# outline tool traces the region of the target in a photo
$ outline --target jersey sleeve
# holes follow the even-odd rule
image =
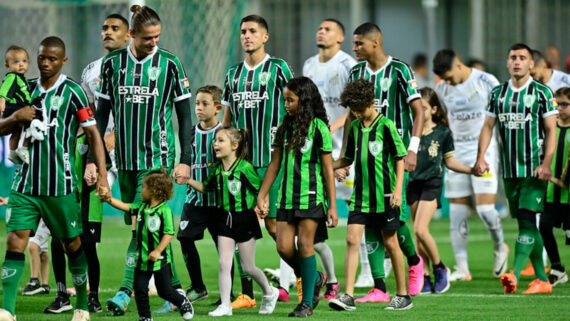
[[[317,146],[321,152],[325,153],[332,152],[332,137],[329,129],[324,122],[319,119],[317,122],[316,130],[315,135],[318,135],[318,141],[315,142],[319,144]]]
[[[72,97],[71,99],[73,104],[76,115],[81,127],[85,127],[89,126],[96,125],[95,115],[90,106],[86,95],[83,90],[80,86],[77,86],[72,89],[71,93]]]
[[[173,235],[174,233],[174,228],[173,217],[171,209],[168,205],[165,204],[162,212],[163,228],[163,233],[166,234]]]
[[[542,101],[541,101],[539,113],[542,117],[542,118],[546,118],[550,116],[558,114],[558,105],[557,101],[552,92],[549,88],[545,86],[543,90],[539,91],[541,92]]]
[[[354,120],[351,124],[349,128],[345,150],[344,158],[352,162],[355,158],[356,149],[355,134],[356,131],[358,126],[358,120]]]
[[[449,129],[445,127],[443,132],[442,147],[442,154],[444,159],[451,157],[455,154],[453,140],[451,133]]]
[[[229,70],[226,74],[224,84],[224,88],[222,98],[222,105],[227,106],[231,106],[233,100],[232,97],[231,78],[230,80],[231,74]]]
[[[142,205],[142,203],[130,203],[129,205],[128,203],[130,210],[130,214],[136,216],[138,216],[139,210]]]
[[[191,97],[190,83],[188,78],[181,63],[178,58],[173,59],[173,66],[170,71],[171,73],[173,97],[173,102],[183,101],[181,100],[187,99]]]
[[[257,173],[251,164],[248,163],[247,166],[244,166],[244,169],[241,175],[240,179],[242,182],[252,193],[257,194],[261,185],[261,181]]]
[[[284,88],[288,81],[294,77],[293,74],[292,70],[289,66],[285,61],[283,61],[278,65],[279,67],[277,71],[276,80],[277,86],[281,92],[282,92]]]
[[[6,76],[3,80],[2,84],[0,87],[0,97],[6,99],[7,101],[11,101],[13,89],[12,89],[16,84],[16,77],[14,73],[10,73],[6,75]]]
[[[384,129],[384,146],[386,143],[391,155],[398,158],[404,157],[407,155],[407,151],[401,138],[396,128],[394,123],[390,120],[386,118]]]
[[[91,65],[88,65],[83,71],[81,77],[81,85],[88,99],[89,103],[93,103],[94,101],[94,94],[91,90],[89,86],[88,80],[88,76],[90,69]]]
[[[490,92],[487,104],[485,110],[485,114],[496,119],[497,115],[496,105],[497,95],[499,91],[494,89]]]
[[[344,83],[345,85],[348,81],[349,83],[350,72],[352,68],[356,63],[350,56],[348,56],[340,62],[340,65],[338,70],[339,74],[339,79],[341,80],[342,84],[342,88],[344,88]]]
[[[413,70],[406,64],[402,64],[405,66],[400,69],[398,80],[401,82],[400,85],[404,92],[406,98],[406,102],[409,103],[413,100],[421,97],[418,91],[418,86],[417,82],[414,77]]]
[[[93,93],[98,97],[107,100],[111,100],[112,82],[114,69],[113,71],[113,64],[111,59],[106,59],[104,58],[101,64],[101,69],[98,88],[96,93]]]

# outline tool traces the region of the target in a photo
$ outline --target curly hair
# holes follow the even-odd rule
[[[358,79],[353,82],[350,82],[346,84],[340,98],[341,102],[340,103],[341,105],[349,108],[356,111],[361,111],[369,107],[373,102],[375,98],[374,91],[374,85],[370,82],[366,80],[362,79]]]
[[[173,194],[173,183],[172,179],[168,173],[163,167],[159,169],[151,172],[144,177],[143,182],[150,189],[153,198],[162,201],[166,201],[172,198]]]
[[[436,113],[432,115],[432,121],[436,124],[444,126],[449,128],[449,123],[446,110],[442,105],[437,95],[434,90],[428,87],[425,87],[418,89],[422,99],[426,100],[431,107],[437,107]]]
[[[288,150],[294,150],[296,155],[300,154],[310,127],[312,121],[316,118],[320,119],[328,125],[328,120],[322,99],[317,87],[312,80],[306,77],[299,77],[291,79],[285,87],[299,97],[298,108],[294,115],[286,114],[276,133],[275,140],[276,144],[283,145],[287,132],[290,136],[287,140],[289,141]]]

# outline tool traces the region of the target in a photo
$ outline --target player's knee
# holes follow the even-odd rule
[[[76,238],[68,239],[62,239],[61,241],[63,245],[63,247],[66,253],[72,253],[78,251],[81,247],[81,241],[79,237],[74,237]]]
[[[414,227],[414,234],[417,240],[423,241],[427,238],[429,234],[429,230],[427,228],[421,227],[422,228],[418,227],[419,228]]]
[[[361,239],[363,238],[359,237],[355,236],[356,235],[347,234],[346,240],[347,248],[349,248],[354,249],[354,248],[358,249],[360,247]]]
[[[488,229],[496,229],[501,227],[501,220],[499,214],[496,210],[494,204],[485,204],[483,205],[477,205],[476,210],[478,214],[483,221],[485,225]]]
[[[7,251],[15,252],[20,253],[24,253],[26,246],[28,242],[29,236],[30,231],[28,230],[26,231],[13,231],[8,233],[7,238]]]
[[[40,249],[38,245],[34,242],[29,242],[28,245],[28,253],[31,255],[36,255],[38,254]]]

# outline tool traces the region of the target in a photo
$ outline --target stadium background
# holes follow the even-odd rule
[[[563,57],[570,52],[570,43],[568,37],[568,18],[570,14],[570,1],[564,0],[321,0],[157,0],[138,1],[117,0],[0,0],[0,25],[3,35],[0,39],[0,53],[13,43],[26,48],[30,54],[31,65],[26,77],[38,77],[35,55],[39,42],[46,36],[57,35],[65,41],[69,60],[63,72],[78,81],[84,66],[104,54],[99,36],[101,23],[108,14],[117,12],[129,18],[129,6],[135,3],[148,5],[157,10],[162,20],[162,31],[159,46],[175,53],[184,65],[194,90],[205,84],[223,85],[223,76],[228,67],[244,58],[240,45],[238,25],[242,16],[255,13],[265,17],[269,25],[270,40],[265,47],[268,53],[286,60],[297,74],[301,75],[303,61],[316,53],[315,34],[320,21],[325,18],[336,18],[345,24],[346,39],[342,46],[343,51],[351,53],[352,30],[362,22],[372,21],[379,25],[384,35],[384,46],[387,53],[409,62],[416,53],[425,53],[430,61],[437,50],[446,47],[455,49],[465,58],[478,58],[485,62],[489,71],[503,81],[508,77],[505,65],[507,48],[511,43],[522,42],[541,50],[554,43],[561,51]],[[6,158],[8,137],[3,137],[0,142],[0,197],[9,194],[14,167]],[[175,213],[180,213],[185,193],[185,187],[177,187],[175,198],[170,203]],[[0,208],[0,217],[5,215],[5,208]],[[117,183],[113,192],[118,195]],[[111,210],[106,213],[117,213]]]

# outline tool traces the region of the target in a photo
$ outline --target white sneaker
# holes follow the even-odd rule
[[[384,264],[385,278],[388,278],[392,268],[392,263],[390,258],[389,257],[385,257],[384,260]]]
[[[507,272],[508,256],[509,250],[508,246],[504,243],[502,249],[503,250],[495,251],[494,253],[494,257],[493,276],[498,279],[502,275]]]
[[[90,317],[89,312],[84,310],[79,309],[75,309],[74,312],[73,317],[71,321],[90,321]]]
[[[273,313],[274,310],[279,296],[279,291],[276,287],[272,287],[272,294],[268,296],[263,296],[262,299],[261,308],[260,306],[259,314],[269,314]]]
[[[372,287],[374,286],[374,282],[373,278],[371,274],[363,274],[361,273],[357,278],[356,282],[355,283],[355,287],[360,288],[367,288]]]
[[[551,283],[553,287],[559,284],[566,283],[568,280],[568,276],[566,272],[555,270],[557,269],[551,269],[550,273],[548,277],[549,282]]]
[[[455,270],[450,274],[449,279],[450,282],[461,281],[471,281],[472,279],[471,273],[469,271],[459,267],[460,266],[455,266],[454,268]]]
[[[208,313],[208,315],[213,317],[226,316],[232,316],[232,307],[230,306],[219,305],[215,310]]]

